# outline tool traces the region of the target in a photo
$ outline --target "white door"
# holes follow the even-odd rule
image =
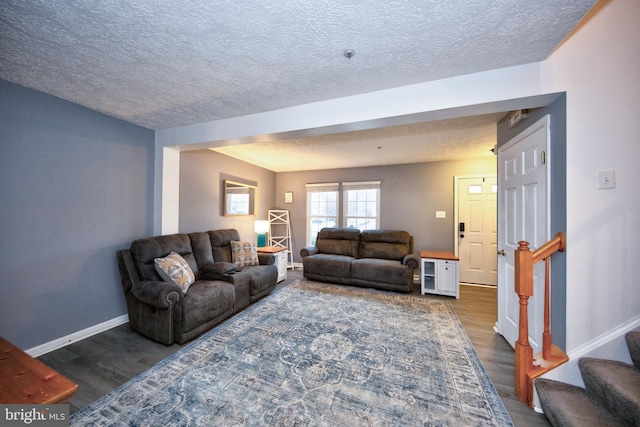
[[[486,177],[462,177],[457,179],[458,217],[457,231],[460,281],[464,283],[470,283],[490,285],[497,285],[497,177],[493,176]]]
[[[548,161],[547,157],[549,141],[549,116],[545,116],[499,149],[498,154],[498,182],[500,195],[498,203],[498,251],[502,255],[498,257],[498,331],[513,347],[518,338],[519,302],[514,286],[514,252],[522,240],[528,241],[532,251],[549,240],[548,217],[549,201],[548,182]],[[538,263],[534,270],[534,296],[528,300],[529,334],[529,342],[535,354],[541,350],[544,302],[544,263]]]

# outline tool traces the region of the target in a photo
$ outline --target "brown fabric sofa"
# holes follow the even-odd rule
[[[408,232],[392,230],[365,230],[338,228],[324,228],[318,234],[316,245],[304,248],[300,252],[303,263],[304,277],[314,280],[401,292],[411,292],[413,288],[413,272],[419,265],[418,257],[413,252],[413,238]]]
[[[130,249],[116,251],[131,327],[142,335],[168,345],[175,342],[181,344],[196,337],[235,313],[271,292],[275,287],[278,272],[272,254],[258,254],[259,265],[237,267],[232,262],[231,241],[241,241],[237,230],[230,229],[184,234],[177,234],[138,239],[131,243]],[[195,275],[195,281],[184,295],[181,288],[174,283],[163,280],[156,269],[154,260],[166,256],[173,251],[182,256]]]

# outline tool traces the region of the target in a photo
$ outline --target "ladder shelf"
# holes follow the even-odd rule
[[[289,214],[289,210],[268,210],[269,232],[269,245],[272,246],[285,248],[287,253],[287,268],[293,269],[293,245],[291,236],[291,232]]]

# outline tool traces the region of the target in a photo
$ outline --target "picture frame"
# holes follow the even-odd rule
[[[289,204],[292,203],[293,203],[293,192],[289,191],[287,192],[285,192],[285,203]]]

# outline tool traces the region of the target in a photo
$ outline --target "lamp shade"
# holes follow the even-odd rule
[[[266,220],[256,220],[254,224],[254,229],[256,233],[267,233],[269,229],[269,222]]]

